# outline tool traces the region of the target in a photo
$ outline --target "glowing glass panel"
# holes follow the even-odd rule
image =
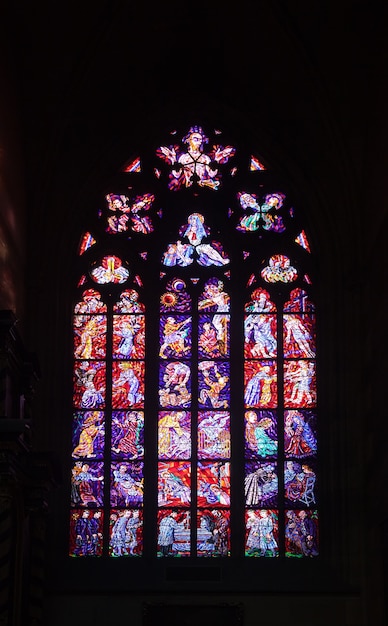
[[[250,171],[259,171],[267,169],[265,167],[258,158],[252,155],[251,158],[250,167]]]
[[[305,249],[306,251],[310,253],[311,251],[309,243],[306,234],[304,230],[302,230],[300,234],[295,238],[295,242]]]
[[[244,484],[245,500],[247,507],[255,506],[272,508],[278,506],[278,487],[277,464],[272,462],[246,461],[245,478]]]
[[[275,557],[279,555],[279,535],[278,512],[272,509],[247,509],[245,516],[246,535],[245,538],[245,556],[252,557]]]
[[[124,361],[115,361],[112,365],[112,405],[114,409],[127,408],[143,408],[144,402],[144,361],[136,361],[132,362]]]
[[[318,512],[315,510],[308,511],[304,510],[289,510],[285,512],[285,556],[298,558],[305,557],[315,557],[319,554],[318,543],[319,538],[318,527]]]
[[[78,412],[74,414],[73,423],[73,428],[72,441],[73,447],[72,456],[77,459],[83,458],[86,459],[102,459],[104,450],[105,433],[104,428],[104,413],[100,411],[86,411],[84,412]]]
[[[91,276],[94,281],[99,284],[105,284],[109,283],[120,284],[126,282],[129,276],[129,271],[122,265],[122,261],[116,256],[107,256],[102,259],[101,264],[92,269],[90,273]]]
[[[110,515],[109,548],[109,555],[114,557],[133,556],[141,556],[143,551],[143,514],[142,510],[136,509],[112,509]]]
[[[141,161],[140,157],[136,157],[136,158],[132,160],[125,164],[123,168],[123,172],[128,173],[140,173],[141,171]]]
[[[230,555],[230,511],[227,509],[204,509],[198,511],[197,520],[197,556],[202,557],[226,557]]]
[[[189,411],[160,411],[158,419],[158,454],[160,459],[190,459],[191,453],[191,416]]]
[[[102,539],[103,535],[103,526],[104,514],[102,510],[94,510],[76,509],[71,512],[70,523],[69,555],[73,557],[83,557],[87,556],[98,557],[102,555],[103,543]]]
[[[96,245],[96,239],[88,232],[86,232],[83,236],[80,243],[79,248],[79,253],[80,255],[84,254],[86,250],[93,246],[95,243]]]
[[[230,458],[231,451],[230,428],[230,414],[226,411],[200,411],[198,417],[198,457],[201,459],[226,459]]]
[[[113,358],[122,359],[144,359],[145,355],[145,315],[113,315]]]
[[[217,191],[221,183],[221,177],[220,166],[225,164],[235,153],[235,148],[230,146],[213,145],[212,150],[206,153],[203,147],[210,141],[200,126],[193,126],[183,138],[181,145],[160,146],[156,152],[157,156],[163,160],[169,167],[169,189],[176,191],[185,187],[189,188],[195,185]]]
[[[71,507],[80,507],[91,508],[103,506],[104,472],[104,465],[102,462],[90,461],[75,461],[72,467],[71,476]]]
[[[169,509],[163,510],[161,508],[158,512],[158,557],[181,557],[190,556],[190,515],[189,511],[180,511]]]
[[[144,454],[144,415],[142,411],[113,411],[112,416],[112,433],[111,446],[112,458],[133,459],[141,458]]]
[[[257,194],[253,193],[248,193],[244,191],[237,194],[237,198],[241,207],[245,213],[240,219],[236,229],[244,232],[255,231],[259,229],[281,233],[285,231],[283,218],[279,212],[283,205],[285,199],[285,195],[279,192],[266,195],[262,204],[259,203]]]

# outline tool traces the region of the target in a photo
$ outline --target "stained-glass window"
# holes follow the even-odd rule
[[[77,252],[78,274],[72,321],[73,343],[73,395],[69,555],[77,557],[172,559],[229,559],[245,556],[248,560],[316,557],[319,553],[319,496],[316,321],[313,255],[301,209],[270,167],[221,132],[194,125],[155,142],[158,146],[121,164],[101,193],[101,202],[89,231],[81,235]]]

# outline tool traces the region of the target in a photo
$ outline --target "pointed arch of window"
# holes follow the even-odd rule
[[[302,225],[298,209],[262,158],[222,140],[223,132],[195,126],[175,132],[152,153],[130,157],[102,199],[94,223],[81,235],[78,253],[79,279],[73,312],[74,362],[70,531],[69,554],[74,557],[228,558],[233,557],[269,558],[314,557],[319,555],[317,433],[316,329],[313,295],[313,263],[308,237]]]

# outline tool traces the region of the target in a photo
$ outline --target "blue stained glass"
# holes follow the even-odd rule
[[[179,557],[190,556],[190,514],[188,510],[170,509],[161,509],[158,513],[158,548],[157,557]]]
[[[113,507],[137,507],[142,505],[143,501],[143,484],[144,480],[143,473],[143,462],[136,461],[132,462],[126,462],[112,463],[111,470],[111,487],[110,502]]]
[[[246,464],[246,470],[244,486],[246,505],[251,506],[270,507],[277,506],[278,498],[278,480],[276,468],[276,463],[247,461]]]
[[[279,555],[278,520],[278,511],[269,509],[248,509],[245,514],[245,524],[246,528],[245,543],[245,555],[251,557],[275,557]]]
[[[110,531],[109,554],[114,557],[131,556],[141,556],[143,549],[143,514],[142,510],[136,509],[127,509],[121,510],[117,509],[110,512]]]

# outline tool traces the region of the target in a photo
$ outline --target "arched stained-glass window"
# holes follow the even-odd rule
[[[316,346],[316,315],[314,303],[314,271],[308,234],[289,191],[280,184],[264,159],[223,140],[221,130],[206,131],[200,125],[174,132],[147,154],[130,157],[104,192],[88,231],[81,234],[78,255],[79,277],[73,312],[73,409],[70,532],[69,554],[74,557],[95,557],[216,558],[292,558],[315,557],[319,554]]]

